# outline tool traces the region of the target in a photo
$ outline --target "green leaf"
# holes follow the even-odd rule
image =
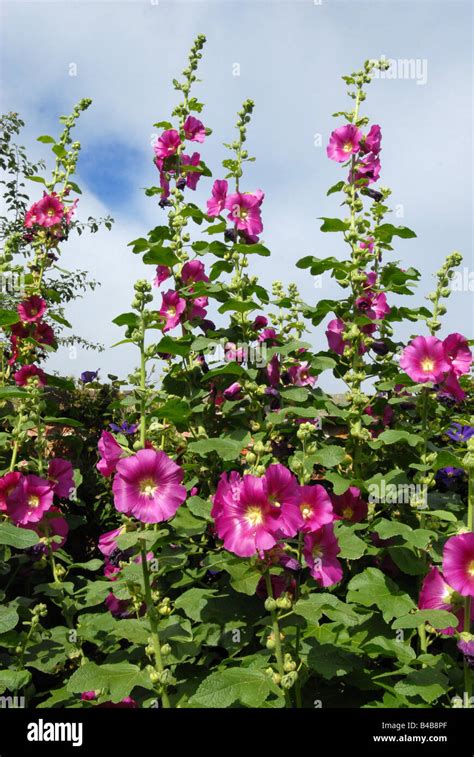
[[[216,438],[204,439],[192,442],[188,444],[188,450],[203,457],[211,453],[215,453],[223,460],[234,460],[239,457],[243,446],[242,442],[238,440],[228,439],[218,437]]]
[[[401,226],[397,227],[391,224],[387,223],[381,225],[376,228],[374,234],[376,238],[385,243],[390,244],[394,235],[402,238],[412,238],[416,237],[416,233],[409,228]]]
[[[247,668],[237,667],[214,672],[203,681],[196,692],[190,699],[188,703],[190,707],[215,708],[226,708],[238,701],[244,706],[256,708],[261,706],[272,692],[281,696],[281,692],[275,685],[264,671]]]
[[[52,424],[57,424],[66,426],[71,427],[81,427],[84,425],[80,421],[76,419],[72,419],[65,417],[58,417],[50,416],[43,419],[45,423]]]
[[[55,139],[51,136],[47,135],[43,135],[38,137],[37,136],[37,141],[43,143],[48,144],[55,144]]]
[[[176,355],[183,357],[186,357],[190,351],[189,343],[184,343],[175,338],[168,336],[164,336],[156,345],[156,352],[160,353]]]
[[[345,182],[341,180],[331,187],[327,192],[327,196],[329,196],[334,193],[341,191],[345,185]]]
[[[325,679],[330,680],[335,677],[341,677],[346,675],[354,670],[362,667],[362,661],[356,654],[344,650],[335,644],[327,643],[323,644],[312,638],[309,643],[311,648],[308,655],[307,662],[309,667],[317,672]]]
[[[175,607],[178,609],[182,609],[188,617],[195,621],[202,621],[202,611],[206,606],[209,599],[215,596],[216,592],[210,589],[192,588],[180,595],[175,602]]]
[[[310,624],[317,625],[323,615],[336,622],[341,622],[346,626],[351,626],[358,625],[367,618],[358,615],[354,610],[354,608],[344,603],[334,595],[329,593],[320,593],[316,594],[311,594],[304,598],[296,602],[293,609],[294,613],[305,618]]]
[[[163,265],[171,267],[179,260],[173,251],[169,248],[164,247],[160,242],[155,244],[150,244],[147,252],[143,256],[143,263],[155,265]]]
[[[246,562],[237,558],[229,558],[223,565],[224,569],[228,572],[231,577],[230,584],[237,592],[245,594],[249,596],[254,596],[256,588],[262,576],[262,574]]]
[[[27,670],[22,670],[18,671],[12,670],[2,670],[0,673],[0,691],[4,691],[7,690],[11,692],[17,691],[27,686],[31,679],[31,672]]]
[[[320,217],[320,220],[323,220],[323,224],[321,225],[320,230],[324,232],[330,232],[347,231],[348,225],[338,218],[334,218]]]
[[[335,445],[329,445],[318,450],[312,457],[312,459],[315,463],[327,468],[331,468],[334,467],[342,462],[346,456],[345,448]]]
[[[210,501],[204,499],[198,496],[192,496],[187,499],[186,504],[192,514],[209,522],[214,522],[210,514],[211,510],[211,505]]]
[[[407,442],[411,446],[415,446],[419,445],[423,442],[423,438],[419,435],[410,433],[402,430],[387,429],[378,436],[378,440],[379,440],[388,445],[394,444],[398,442]]]
[[[37,533],[31,529],[23,528],[18,527],[6,522],[0,523],[0,544],[2,544],[14,547],[18,549],[26,549],[36,545],[39,541],[39,537]]]
[[[401,641],[383,636],[378,636],[372,638],[363,645],[363,651],[369,655],[393,657],[397,658],[401,663],[405,664],[409,663],[416,658],[415,650],[407,644]]]
[[[352,485],[351,480],[346,479],[337,472],[330,471],[325,474],[325,479],[331,483],[332,483],[334,492],[337,495],[341,495]]]
[[[366,568],[363,572],[352,578],[348,585],[347,601],[357,603],[366,607],[377,606],[382,612],[386,623],[392,619],[406,614],[416,606],[410,596],[404,592],[389,578],[376,568]]]
[[[354,527],[340,521],[335,524],[335,531],[340,549],[341,551],[337,557],[352,560],[359,559],[365,552],[367,547],[366,543],[356,535]]]
[[[457,627],[459,621],[455,615],[445,610],[440,610],[429,609],[425,610],[418,610],[412,613],[398,617],[392,624],[392,629],[413,629],[428,622],[433,628],[439,629],[443,629],[451,627]]]
[[[21,398],[27,396],[28,394],[27,390],[14,386],[4,386],[0,388],[0,399],[12,399]]]
[[[398,681],[394,688],[395,692],[404,696],[419,696],[426,702],[430,704],[439,697],[445,696],[449,688],[449,683],[448,679],[441,671],[430,668],[425,668],[422,670],[411,672],[404,680]]]
[[[0,309],[0,326],[2,327],[14,324],[19,321],[19,317],[17,312],[4,309]]]
[[[137,666],[126,662],[98,665],[93,662],[87,662],[72,675],[67,684],[67,689],[75,694],[93,690],[104,690],[104,694],[109,694],[112,702],[119,702],[130,694],[135,686],[143,686],[147,688],[151,688],[149,676]]]
[[[218,308],[219,313],[234,312],[238,312],[240,313],[249,312],[259,307],[258,304],[252,301],[244,301],[236,299],[230,299]]]
[[[297,262],[296,266],[303,269],[310,268],[311,275],[318,275],[328,270],[339,269],[345,269],[345,263],[333,257],[323,258],[322,259],[311,256],[308,256],[301,259]]]
[[[136,327],[138,323],[138,314],[131,312],[126,312],[128,313],[123,313],[118,316],[112,320],[112,324],[113,323],[119,326],[127,326]]]
[[[0,605],[0,634],[6,633],[12,629],[16,626],[19,620],[19,616],[15,607],[6,605]]]

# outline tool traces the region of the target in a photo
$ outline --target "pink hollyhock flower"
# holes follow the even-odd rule
[[[17,371],[13,375],[15,381],[18,386],[26,386],[33,379],[35,379],[39,386],[45,386],[47,382],[45,373],[42,369],[35,365],[24,365]]]
[[[149,523],[156,523],[172,518],[179,507],[186,499],[186,489],[181,483],[183,476],[183,470],[163,452],[149,449],[142,449],[132,456],[119,461],[117,465],[117,470],[113,485],[114,500],[116,509],[128,515],[132,515],[142,522]]]
[[[47,510],[52,506],[54,493],[51,483],[33,474],[29,474],[20,478],[16,487],[10,493],[7,498],[7,513],[15,524],[23,525],[28,523],[40,521]]]
[[[181,280],[187,285],[201,281],[206,282],[210,281],[208,277],[205,273],[205,265],[200,261],[196,259],[191,261],[186,262],[183,267],[181,273]]]
[[[296,534],[301,524],[301,515],[299,509],[299,488],[296,480],[293,474],[284,466],[280,464],[273,464],[268,467],[264,476],[268,498],[274,510],[274,514],[278,521],[277,525],[279,533],[283,536],[291,537]]]
[[[105,702],[98,705],[97,704],[97,708],[137,708],[138,706],[137,702],[132,698],[128,696],[124,698],[124,699],[117,703],[109,702]],[[88,691],[81,694],[81,700],[86,701],[94,701],[99,697],[95,691]]]
[[[205,141],[206,131],[204,126],[200,120],[190,115],[186,119],[183,125],[183,129],[185,136],[186,140],[202,143]]]
[[[362,137],[362,133],[354,124],[348,124],[338,128],[332,132],[327,149],[327,154],[330,159],[341,163],[347,161],[351,156],[359,151]]]
[[[111,554],[119,548],[116,541],[117,537],[124,533],[125,528],[126,527],[122,526],[118,528],[107,532],[103,534],[99,537],[98,546],[100,552],[106,557],[110,557]]]
[[[182,298],[180,298],[178,292],[173,290],[169,290],[162,295],[162,305],[159,314],[165,318],[165,324],[162,331],[165,332],[174,329],[181,321],[181,317],[185,310],[186,306],[186,301]]]
[[[57,224],[60,223],[64,215],[64,206],[56,195],[53,193],[50,195],[44,194],[43,198],[36,204],[37,223],[42,226],[48,228]]]
[[[46,311],[47,307],[45,300],[39,296],[35,295],[32,295],[18,305],[17,310],[22,322],[36,322],[41,318]]]
[[[162,161],[156,157],[155,164],[159,171],[160,185],[161,191],[161,200],[167,200],[170,194],[170,185],[169,178],[170,174],[162,170]]]
[[[228,388],[224,390],[223,395],[227,400],[235,400],[241,399],[241,394],[242,386],[237,382],[233,382]]]
[[[63,516],[59,508],[52,506],[43,516],[39,522],[32,524],[31,523],[24,527],[36,532],[43,542],[46,538],[56,537],[60,537],[60,541],[54,540],[50,542],[50,547],[53,552],[63,547],[66,542],[69,529],[68,523]],[[39,546],[42,552],[47,553],[48,549],[44,543]]]
[[[447,336],[443,342],[447,358],[454,374],[457,377],[464,374],[469,373],[472,361],[472,353],[468,345],[467,338],[456,332]]]
[[[0,511],[5,511],[7,508],[7,498],[16,487],[21,477],[20,473],[16,471],[10,472],[0,478]]]
[[[355,164],[354,172],[351,170],[349,174],[349,180],[351,183],[364,181],[364,186],[375,182],[379,179],[381,167],[380,160],[370,152]]]
[[[263,225],[261,219],[260,207],[263,197],[263,193],[254,194],[238,192],[228,196],[226,200],[225,207],[230,211],[228,218],[235,223],[237,229],[244,231],[251,235],[259,235],[263,230]]]
[[[474,532],[462,533],[452,537],[445,543],[443,553],[443,573],[450,586],[462,596],[474,596]]]
[[[231,342],[227,342],[224,346],[224,357],[226,362],[234,361],[240,363],[242,363],[245,359],[245,348],[237,348],[236,344]]]
[[[323,587],[329,587],[339,582],[343,576],[343,572],[342,567],[337,557],[340,551],[332,524],[325,524],[317,531],[306,535],[304,539],[304,548],[303,553],[310,570],[311,576]]]
[[[438,396],[444,397],[448,397],[455,400],[457,402],[461,402],[466,398],[466,394],[460,385],[457,377],[453,371],[450,371],[442,382],[438,386]]]
[[[57,496],[66,498],[70,496],[75,489],[75,485],[73,473],[73,468],[70,462],[61,458],[55,458],[50,461],[48,467],[48,480],[52,483],[54,492]]]
[[[451,612],[457,616],[459,622],[457,628],[449,627],[437,630],[444,635],[452,635],[457,631],[462,631],[464,624],[464,600],[444,579],[438,568],[432,567],[429,573],[424,578],[419,597],[418,605],[419,609],[436,609],[445,610]],[[471,612],[474,619],[474,605]]]
[[[298,492],[299,499],[298,503],[301,516],[301,520],[300,527],[303,532],[308,533],[316,531],[323,526],[332,522],[334,518],[333,507],[328,493],[320,484],[308,486],[300,486]]]
[[[156,275],[153,281],[153,286],[158,287],[166,280],[171,276],[171,270],[168,266],[160,265],[156,269]]]
[[[278,519],[275,508],[269,500],[266,479],[246,474],[241,480],[237,473],[230,476],[229,480],[222,474],[214,499],[212,514],[215,519],[217,534],[223,540],[225,549],[241,557],[248,557],[272,548],[277,542]]]
[[[418,383],[430,382],[437,383],[443,379],[445,374],[450,371],[450,365],[447,359],[443,342],[434,336],[423,337],[418,335],[404,350],[400,359],[400,366],[410,377],[414,381]]]
[[[328,341],[329,348],[338,354],[342,355],[346,346],[350,346],[348,340],[343,340],[342,334],[346,328],[344,322],[337,318],[329,322],[325,333]]]
[[[198,182],[201,177],[201,172],[195,171],[186,171],[186,186],[192,190],[195,190]],[[184,165],[194,166],[198,166],[200,161],[200,154],[196,152],[191,155],[193,156],[183,155],[181,157],[181,164]]]
[[[102,475],[106,477],[110,476],[115,472],[117,464],[120,459],[124,454],[124,451],[109,431],[103,431],[98,443],[98,450],[101,457],[100,461],[96,465],[97,468]]]
[[[367,135],[362,139],[361,148],[362,152],[367,153],[371,153],[377,156],[381,149],[381,142],[382,138],[381,127],[375,123],[370,129]]]
[[[52,328],[48,323],[40,322],[35,325],[35,329],[31,335],[33,339],[42,345],[46,345],[50,346],[54,344],[55,340],[54,332]]]
[[[39,206],[39,202],[35,202],[27,212],[25,216],[24,226],[27,228],[30,228],[39,223],[40,211]]]
[[[297,386],[313,386],[316,382],[317,378],[309,373],[311,367],[307,361],[294,365],[289,368],[288,373],[291,383]]]
[[[371,254],[374,250],[374,238],[372,237],[368,237],[366,241],[363,241],[359,242],[359,247],[364,250],[368,250]],[[376,281],[377,276],[378,275],[374,273],[370,273],[369,272],[368,277],[373,275],[374,276]]]
[[[74,202],[69,205],[69,207],[66,207],[64,217],[67,224],[69,225],[75,213],[79,200],[75,198]]]
[[[104,603],[106,607],[113,616],[122,619],[126,619],[132,617],[134,614],[130,599],[120,599],[112,592],[110,592],[105,599]]]
[[[279,335],[277,333],[274,328],[264,328],[258,336],[258,342],[262,343],[264,342],[269,344],[269,346],[274,346],[278,344]]]
[[[266,367],[266,373],[270,386],[274,387],[279,385],[280,381],[280,364],[279,357],[275,353]]]
[[[154,150],[156,157],[163,160],[171,156],[175,155],[178,149],[181,144],[181,140],[178,131],[171,129],[163,132],[159,138],[155,141]]]
[[[200,296],[202,297],[197,297],[192,300],[190,309],[188,317],[191,321],[196,319],[203,320],[207,314],[208,298],[204,296]]]
[[[356,523],[362,521],[367,517],[368,509],[368,504],[360,495],[360,490],[356,487],[352,486],[341,495],[331,494],[331,500],[335,515],[335,519],[344,519]]]
[[[252,325],[253,329],[257,331],[262,328],[266,327],[268,324],[268,319],[264,316],[260,315],[255,318],[255,319]]]
[[[226,206],[226,202],[228,187],[228,182],[225,180],[215,180],[212,189],[212,196],[207,202],[207,215],[214,217],[220,215]]]

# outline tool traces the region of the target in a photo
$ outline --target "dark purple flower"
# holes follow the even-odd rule
[[[469,667],[474,670],[474,636],[468,640],[464,640],[462,636],[457,645],[459,649],[463,655]]]
[[[450,467],[446,467],[438,470],[436,474],[436,482],[440,484],[446,488],[453,488],[457,482],[462,481],[465,475],[464,469],[460,468]]]
[[[461,442],[467,442],[474,434],[474,426],[463,426],[459,423],[453,422],[450,428],[445,432],[448,437],[454,441]]]
[[[80,377],[80,381],[85,384],[90,383],[91,383],[97,379],[98,375],[99,369],[96,371],[85,371],[81,373]]]
[[[130,435],[134,434],[137,430],[139,424],[130,424],[125,420],[120,426],[114,423],[110,423],[109,426],[115,433],[122,433],[126,435]]]

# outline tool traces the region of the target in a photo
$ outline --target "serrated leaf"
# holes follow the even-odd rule
[[[208,708],[229,708],[233,703],[238,702],[247,707],[260,707],[271,693],[281,695],[281,691],[272,682],[269,676],[263,671],[247,668],[238,667],[214,672],[203,681],[196,692],[189,700],[189,706]]]

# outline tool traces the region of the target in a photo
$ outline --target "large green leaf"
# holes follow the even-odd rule
[[[135,686],[141,686],[147,688],[152,688],[148,675],[137,666],[126,662],[122,662],[99,665],[93,662],[87,662],[72,675],[67,684],[67,689],[74,693],[81,693],[85,691],[102,690],[110,696],[111,702],[119,702],[130,694]]]
[[[404,592],[389,578],[376,568],[369,567],[350,581],[348,585],[347,601],[361,604],[366,607],[377,606],[382,612],[385,622],[389,621],[393,618],[408,614],[416,606],[410,596]]]
[[[31,547],[38,543],[39,538],[36,532],[31,529],[21,528],[6,522],[0,523],[0,544],[2,544],[14,547],[18,549],[26,549]]]
[[[233,703],[238,702],[245,706],[256,708],[261,706],[271,693],[281,695],[280,691],[265,672],[258,670],[239,667],[214,672],[203,681],[196,692],[189,701],[189,706],[207,708],[223,708],[230,707]]]

